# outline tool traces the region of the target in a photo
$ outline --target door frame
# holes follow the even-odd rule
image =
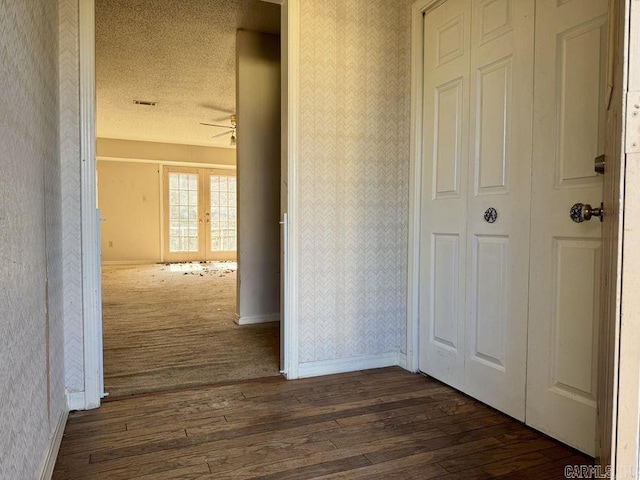
[[[409,193],[408,258],[407,324],[406,352],[407,356],[407,369],[416,374],[419,370],[419,319],[420,257],[421,208],[421,198],[422,158],[420,154],[422,149],[423,111],[424,50],[423,46],[424,32],[424,15],[447,0],[417,0],[413,4],[411,10],[411,100],[410,145]]]
[[[640,121],[635,131],[626,128],[627,146],[633,143],[628,137],[635,134],[637,149],[632,152],[627,149],[626,170],[624,151],[622,156],[624,189],[621,200],[626,208],[618,213],[624,222],[621,256],[625,255],[620,277],[614,280],[618,282],[622,315],[617,318],[616,332],[606,350],[613,358],[617,378],[612,393],[617,399],[609,413],[613,419],[612,434],[609,438],[598,438],[602,445],[611,445],[612,464],[617,470],[616,478],[638,478],[640,427],[640,381],[638,376],[640,333],[640,300],[634,293],[640,284],[640,251],[632,246],[640,244],[640,215],[630,216],[631,205],[640,205]],[[423,164],[422,160],[423,102],[424,14],[448,0],[417,0],[412,4],[411,61],[411,108],[408,249],[407,336],[407,369],[414,373],[419,371],[420,240],[421,222],[421,183]],[[640,0],[610,0],[610,6],[615,2],[626,11],[625,34],[628,56],[624,60],[630,67],[625,88],[637,94],[637,103],[640,103],[640,58]],[[600,392],[605,390],[599,385]]]
[[[619,252],[619,265],[620,277],[616,279],[619,307],[616,324],[611,326],[615,343],[609,347],[614,355],[614,378],[613,425],[610,438],[606,440],[611,442],[612,465],[615,469],[615,479],[640,478],[640,381],[639,376],[640,354],[640,299],[637,294],[640,283],[640,251],[637,247],[640,243],[640,217],[637,213],[640,203],[640,120],[636,105],[640,105],[640,0],[611,0],[610,4],[623,9],[621,16],[623,26],[622,39],[624,56],[622,60],[623,82],[622,127],[624,132],[620,158],[621,164],[620,224],[621,248]]]
[[[79,50],[80,162],[81,242],[83,334],[83,357],[72,360],[84,364],[84,401],[82,406],[86,409],[98,408],[104,396],[102,362],[102,308],[99,213],[97,209],[96,147],[95,52],[95,0],[79,0]],[[300,0],[261,0],[281,5],[282,73],[282,96],[283,100],[282,119],[282,152],[288,168],[287,175],[288,188],[286,222],[284,287],[283,319],[284,345],[284,367],[282,372],[288,380],[298,378],[298,334],[297,305],[298,273],[297,182],[299,104],[300,24]]]

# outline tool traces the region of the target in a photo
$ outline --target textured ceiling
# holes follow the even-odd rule
[[[235,31],[240,28],[268,33],[278,33],[280,6],[256,0],[96,0],[96,67],[97,133],[98,137],[198,145],[229,147],[229,134],[216,138],[211,137],[226,130],[217,128],[202,126],[198,122],[230,124],[229,117],[235,110]],[[134,100],[158,102],[156,107],[134,105]]]

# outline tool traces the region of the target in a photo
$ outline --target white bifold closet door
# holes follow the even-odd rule
[[[449,0],[425,15],[424,63],[423,150],[420,319],[420,369],[429,374],[520,420],[525,418],[525,402],[529,261],[529,228],[533,83],[534,0],[499,0],[487,1]]]
[[[607,0],[448,0],[424,14],[424,56],[420,294],[420,370],[587,453],[594,453],[601,229],[599,221],[572,223],[568,210],[577,202],[600,206],[602,181],[593,170],[594,157],[604,152],[604,115],[606,103]]]

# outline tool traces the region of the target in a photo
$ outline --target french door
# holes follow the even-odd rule
[[[236,196],[237,188],[235,171],[166,166],[163,173],[164,193],[164,260],[172,262],[225,260],[235,260],[237,248],[237,203]]]

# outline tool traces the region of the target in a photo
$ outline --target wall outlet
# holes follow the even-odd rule
[[[113,247],[113,241],[109,241],[108,243],[108,247]]]

